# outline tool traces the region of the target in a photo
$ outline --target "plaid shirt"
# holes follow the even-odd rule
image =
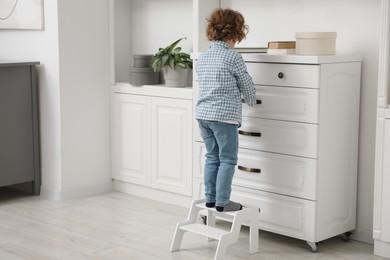
[[[254,106],[256,102],[256,91],[252,79],[248,73],[245,63],[241,55],[230,48],[226,42],[220,41],[214,41],[207,51],[199,56],[196,67],[199,84],[199,99],[196,106],[196,119],[223,122],[235,122],[241,125],[242,117],[242,104],[241,97],[243,97],[249,106]]]

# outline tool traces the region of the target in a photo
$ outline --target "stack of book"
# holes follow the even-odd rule
[[[267,51],[268,54],[295,54],[296,42],[294,41],[271,41],[273,42],[268,42],[268,46]]]

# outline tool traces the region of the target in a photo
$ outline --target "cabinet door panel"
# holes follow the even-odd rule
[[[256,95],[258,102],[254,107],[250,107],[243,103],[243,116],[247,116],[260,118],[275,119],[290,121],[313,123],[318,123],[318,111],[319,89],[313,89],[297,88],[283,87],[261,86],[256,86]]]
[[[193,183],[193,199],[196,200],[205,198],[204,191],[205,191],[204,184],[204,180],[200,178],[194,178]]]
[[[187,100],[160,98],[154,97],[152,103],[152,154],[153,187],[160,189],[185,195],[192,195],[192,153],[191,149],[192,141],[192,102]]]
[[[239,130],[239,139],[240,147],[284,154],[313,158],[317,158],[317,130],[318,126],[313,124],[309,124],[289,122],[272,120],[243,117],[242,127]]]
[[[150,105],[151,101],[149,97],[121,94],[113,94],[112,99],[112,121],[113,119],[112,146],[113,178],[119,180],[147,186],[151,186],[151,175],[150,156],[151,142],[150,144],[151,127],[150,120],[151,116]]]
[[[307,88],[319,88],[320,70],[319,65],[309,65],[287,64],[258,63],[247,62],[247,66],[248,72],[251,76],[255,84],[263,85],[284,86]]]
[[[33,107],[32,101],[31,72],[30,66],[11,66],[0,68],[0,119],[1,123],[0,130],[0,186],[15,184],[34,180],[34,142],[33,115],[32,111]]]
[[[198,124],[198,122],[195,117],[195,115],[193,117],[193,140],[203,142],[203,140],[201,136],[200,131]],[[199,85],[198,81],[193,81],[193,87],[194,85],[193,92],[193,106],[194,114],[195,114],[196,106],[197,102],[199,98]]]
[[[204,167],[206,151],[206,148],[203,142],[194,142],[193,145],[193,175],[195,178],[199,178],[203,179],[204,177]]]

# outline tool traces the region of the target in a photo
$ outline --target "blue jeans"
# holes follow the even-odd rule
[[[216,202],[216,206],[224,206],[230,201],[231,187],[235,167],[237,163],[238,143],[238,126],[236,125],[219,122],[202,120],[198,120],[201,134],[207,151],[204,172],[205,198],[207,202]]]

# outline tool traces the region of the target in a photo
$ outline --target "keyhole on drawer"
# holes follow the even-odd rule
[[[278,76],[281,80],[284,76],[285,75],[281,72],[280,73],[279,71]]]

